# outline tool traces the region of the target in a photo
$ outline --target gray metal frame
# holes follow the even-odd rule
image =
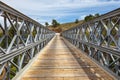
[[[79,48],[87,54],[85,55],[87,55],[100,65],[106,70],[113,75],[118,78],[119,78],[120,74],[120,9],[118,9],[103,15],[95,19],[88,22],[83,23],[83,24],[70,29],[63,32],[62,35],[64,37],[70,41],[73,44]]]
[[[2,78],[4,80],[9,80],[16,75],[16,73],[22,69],[44,46],[52,39],[55,34],[53,31],[51,31],[32,19],[28,17],[16,10],[3,3],[0,0],[0,19],[4,22],[0,22],[0,75],[5,74]]]

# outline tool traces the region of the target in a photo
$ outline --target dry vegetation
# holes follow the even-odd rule
[[[78,25],[82,24],[83,22],[83,20],[82,20],[77,23],[73,22],[61,24],[55,28],[51,26],[48,26],[49,29],[59,33],[63,31],[67,30]]]

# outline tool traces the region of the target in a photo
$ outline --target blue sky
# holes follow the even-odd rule
[[[0,0],[3,2],[16,9],[20,11],[26,15],[39,22],[42,24],[46,23],[44,22],[49,22],[47,23],[51,24],[52,19],[56,19],[58,22],[63,23],[76,21],[74,20],[77,19],[82,20],[86,15],[93,14],[97,13],[102,14],[106,13],[115,9],[120,8],[120,0]]]

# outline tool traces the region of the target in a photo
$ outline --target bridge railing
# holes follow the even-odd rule
[[[32,19],[28,17],[16,10],[3,3],[0,0],[0,79],[5,80],[9,80],[15,76],[17,72],[19,72],[40,50],[51,40],[55,33],[46,28],[42,25]]]
[[[106,70],[113,75],[117,77],[120,76],[120,9],[118,9],[103,15],[95,19],[88,22],[84,23],[80,25],[65,31],[62,34],[62,36],[69,40],[70,42],[79,48],[83,51],[92,59],[97,63],[103,67]]]

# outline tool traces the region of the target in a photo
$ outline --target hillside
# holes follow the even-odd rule
[[[54,31],[57,32],[61,32],[69,29],[78,25],[82,24],[83,22],[83,20],[82,20],[77,23],[73,22],[61,24],[55,28],[51,26],[48,27],[49,29]]]

